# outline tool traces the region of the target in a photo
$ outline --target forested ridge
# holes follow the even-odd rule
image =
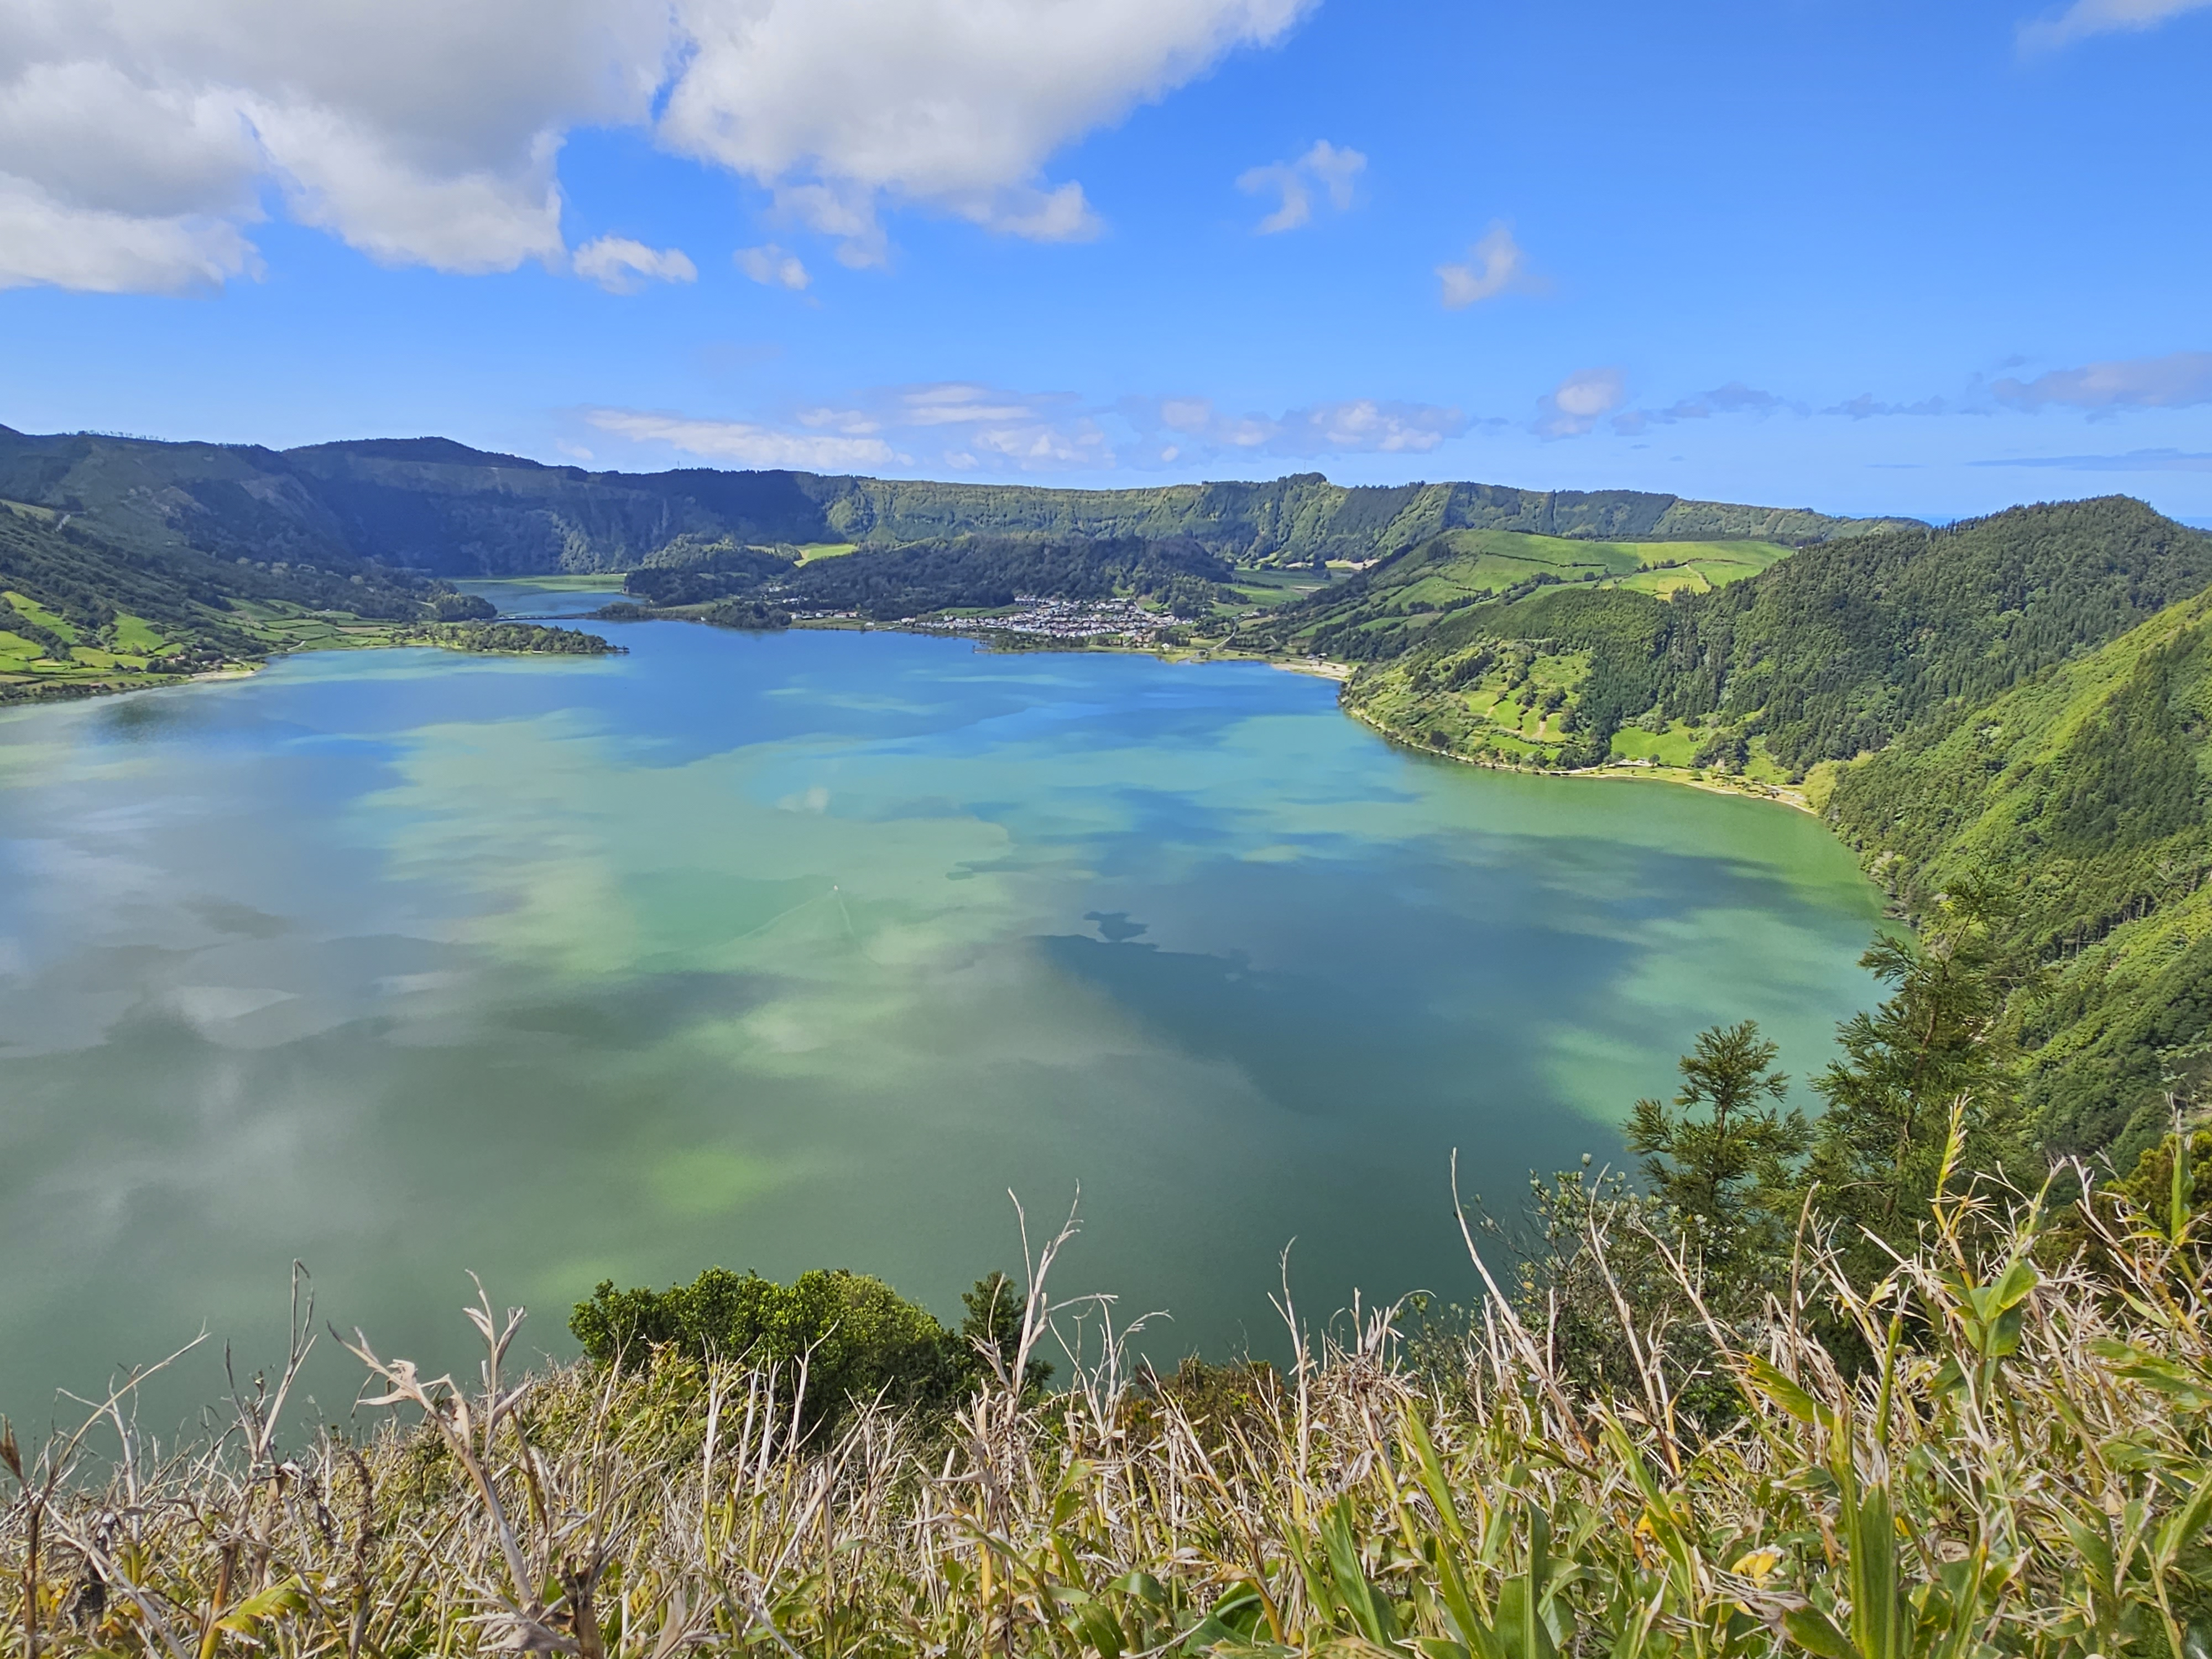
[[[2212,593],[2172,607],[2109,645],[1942,726],[1932,722],[1838,777],[1827,816],[1863,853],[1907,914],[1924,914],[1946,886],[2002,872],[2018,896],[2008,942],[2043,978],[2012,1015],[2029,1059],[2023,1095],[2048,1146],[2063,1152],[2112,1150],[2124,1161],[2157,1138],[2170,1120],[2172,1098],[2193,1101],[2212,1079],[2212,819],[2207,791],[2212,754]]]
[[[1564,650],[1594,653],[1575,706],[1591,705],[1589,716],[1553,735],[1566,764],[1595,763],[1621,720],[1645,711],[1663,720],[1716,724],[1759,745],[1780,769],[1799,775],[1816,763],[1878,749],[1925,721],[1941,721],[2117,635],[2212,581],[2212,537],[2166,520],[2138,501],[2118,497],[2020,508],[1942,531],[1883,533],[1814,544],[1747,580],[1664,600],[1629,588],[1582,584],[1554,594],[1548,582],[1454,610],[1410,638],[1395,629],[1404,611],[1362,619],[1346,637],[1347,594],[1322,593],[1267,624],[1289,643],[1327,644],[1351,660],[1387,659],[1402,685],[1425,685],[1449,676],[1486,641],[1558,642]]]
[[[118,546],[194,545],[216,554],[325,562],[342,556],[451,577],[629,570],[649,563],[674,542],[892,546],[967,536],[1200,541],[1212,553],[1245,562],[1294,563],[1386,556],[1452,528],[1492,528],[1559,537],[1664,541],[1758,537],[1793,544],[1902,522],[1844,520],[1806,510],[1705,502],[1641,491],[1541,492],[1460,482],[1351,489],[1310,472],[1261,483],[1212,483],[1102,491],[702,469],[635,475],[552,466],[433,438],[340,442],[281,452],[250,446],[167,443],[87,434],[33,436],[0,428],[0,496],[88,516]]]

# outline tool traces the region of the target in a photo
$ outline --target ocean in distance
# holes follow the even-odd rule
[[[1304,1315],[1423,1288],[1464,1303],[1476,1286],[1453,1219],[1447,1160],[1458,1149],[1462,1188],[1510,1214],[1534,1170],[1621,1160],[1617,1125],[1636,1095],[1671,1091],[1674,1058],[1705,1024],[1756,1017],[1801,1080],[1829,1054],[1833,1024],[1873,996],[1856,959],[1879,925],[1879,898],[1820,824],[1782,807],[1663,786],[1486,773],[1399,750],[1338,712],[1331,683],[1258,665],[1174,665],[1133,653],[990,654],[965,641],[879,631],[751,635],[658,622],[605,627],[630,653],[606,659],[474,658],[428,650],[306,654],[245,679],[0,714],[0,1413],[40,1425],[117,1370],[213,1332],[155,1395],[157,1425],[219,1393],[224,1340],[241,1372],[282,1359],[289,1265],[308,1264],[323,1317],[437,1369],[471,1364],[456,1310],[478,1272],[495,1300],[532,1308],[524,1346],[567,1354],[567,1308],[600,1279],[663,1285],[714,1263],[777,1275],[838,1264],[879,1274],[947,1316],[981,1273],[1021,1265],[1014,1191],[1036,1238],[1056,1227],[1080,1186],[1084,1226],[1058,1288],[1116,1292],[1116,1322],[1164,1310],[1141,1341],[1152,1356],[1277,1351],[1281,1253]],[[484,586],[510,611],[581,611],[605,595]],[[355,1370],[319,1366],[320,1411],[345,1414]]]

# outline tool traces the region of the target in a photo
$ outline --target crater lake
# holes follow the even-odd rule
[[[1705,1025],[1754,1017],[1802,1085],[1874,987],[1855,964],[1881,914],[1849,851],[1802,813],[1674,787],[1483,772],[1399,750],[1338,712],[1333,683],[1256,664],[1182,665],[1109,652],[994,654],[959,639],[842,630],[746,635],[659,621],[595,626],[629,649],[620,658],[490,658],[417,649],[301,654],[245,679],[0,714],[0,1409],[31,1423],[206,1328],[214,1337],[163,1382],[166,1419],[220,1393],[222,1341],[245,1370],[282,1360],[289,1264],[312,1269],[320,1317],[438,1369],[471,1363],[457,1310],[479,1273],[495,1300],[532,1308],[523,1346],[568,1354],[567,1310],[603,1279],[663,1286],[714,1263],[783,1278],[817,1265],[866,1270],[955,1318],[961,1289],[993,1267],[1022,1268],[1016,1193],[1035,1245],[1081,1200],[1057,1289],[1117,1293],[1116,1324],[1158,1310],[1139,1342],[1153,1358],[1280,1350],[1281,1260],[1306,1317],[1420,1289],[1464,1303],[1477,1286],[1452,1214],[1451,1152],[1466,1195],[1511,1216],[1533,1171],[1622,1162],[1617,1126],[1637,1095],[1672,1092],[1675,1058]],[[581,611],[607,595],[483,585],[509,612]],[[317,1372],[321,1410],[343,1414],[356,1374],[349,1360]]]

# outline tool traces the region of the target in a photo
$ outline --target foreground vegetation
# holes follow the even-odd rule
[[[1681,1329],[1619,1298],[1608,1337],[1632,1365],[1611,1387],[1577,1373],[1542,1305],[1500,1293],[1458,1334],[1409,1340],[1401,1310],[1376,1310],[1315,1336],[1301,1326],[1293,1364],[1129,1373],[1096,1314],[1050,1303],[1048,1249],[1024,1298],[1011,1352],[954,1410],[934,1418],[866,1401],[809,1433],[805,1364],[697,1359],[672,1350],[632,1369],[580,1364],[515,1379],[503,1367],[521,1316],[469,1310],[488,1346],[480,1385],[429,1380],[355,1337],[383,1426],[287,1447],[285,1377],[243,1393],[222,1444],[173,1451],[143,1438],[121,1401],[44,1449],[0,1442],[21,1494],[0,1523],[1,1608],[20,1653],[376,1655],[526,1651],[599,1655],[1368,1654],[1439,1659],[1806,1654],[1826,1659],[2192,1653],[2212,1620],[2212,1361],[2205,1256],[2191,1217],[2112,1200],[2075,1213],[2070,1255],[2035,1207],[1952,1191],[1934,1206],[1922,1243],[1865,1289],[1815,1240],[1773,1264],[1771,1296],[1739,1325],[1704,1306],[1695,1260],[1668,1258],[1703,1358],[1689,1373],[1665,1359]],[[1668,1237],[1593,1212],[1578,1255],[1595,1270],[1672,1248]],[[1073,1386],[1049,1395],[1022,1384],[1024,1362],[1060,1340]]]

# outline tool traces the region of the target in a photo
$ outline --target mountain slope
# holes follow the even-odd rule
[[[1991,878],[2021,905],[2005,943],[2044,982],[2014,996],[2009,1014],[2023,1054],[2023,1091],[2045,1146],[2056,1152],[2111,1152],[2124,1169],[2168,1123],[2167,1091],[2212,1085],[2212,538],[2164,519],[2136,501],[2112,499],[2019,508],[1937,533],[1870,537],[1808,548],[1745,581],[1669,601],[1592,583],[1547,586],[1437,617],[1409,650],[1362,668],[1345,692],[1348,708],[1394,734],[1464,758],[1540,766],[1638,759],[1785,781],[1816,767],[1830,784],[1825,812],[1911,919],[1967,875]]]
[[[2112,1146],[2123,1169],[2170,1126],[2167,1095],[2212,1081],[2205,1052],[2212,1028],[2212,594],[2199,594],[2039,681],[1979,706],[1945,733],[1917,734],[1840,774],[1827,814],[1910,915],[1925,911],[1939,891],[1968,876],[2001,871],[2022,902],[2012,943],[2051,970],[2048,989],[2018,1009],[2019,1032],[2033,1054],[2027,1096],[2053,1150],[2085,1152]]]
[[[1249,563],[1383,557],[1449,530],[1502,530],[1577,538],[1662,541],[1759,538],[1790,544],[1893,526],[1903,520],[1847,520],[1805,511],[1693,501],[1645,492],[1533,492],[1464,483],[1349,489],[1310,473],[1270,481],[1089,491],[695,469],[647,475],[586,471],[479,452],[440,439],[362,441],[276,452],[253,447],[161,443],[84,434],[36,437],[0,428],[0,495],[91,518],[110,542],[134,548],[191,546],[220,556],[324,562],[343,555],[453,577],[629,569],[645,565],[672,542],[900,544],[966,534],[1197,539],[1213,553]]]
[[[1247,641],[1356,662],[1387,659],[1414,648],[1448,616],[1496,599],[1510,602],[1550,584],[1584,584],[1597,590],[1623,589],[1659,596],[1705,592],[1755,574],[1790,556],[1791,548],[1770,540],[1629,541],[1579,539],[1492,528],[1444,531],[1293,606],[1287,606],[1245,630]]]
[[[490,614],[482,601],[459,599],[446,584],[336,555],[322,555],[328,562],[224,559],[191,547],[119,548],[91,533],[67,513],[0,499],[0,702],[154,685],[216,669],[258,662],[276,653],[318,646],[422,642],[471,649],[534,650],[574,649],[589,636],[540,629],[487,630],[453,624]]]
[[[1668,599],[1589,582],[1575,605],[1533,587],[1435,618],[1416,634],[1365,624],[1366,636],[1399,653],[1355,678],[1347,699],[1370,719],[1457,753],[1503,755],[1541,764],[1591,765],[1614,755],[1690,764],[1695,757],[1762,775],[1802,779],[1813,766],[1882,748],[1910,730],[1944,728],[1977,704],[2111,641],[2170,604],[2212,586],[2212,539],[2125,497],[2021,507],[1939,532],[1887,532],[1814,544],[1743,580]],[[1322,641],[1358,622],[1351,595],[1316,595],[1267,623]],[[1556,714],[1533,726],[1519,702],[1502,718],[1497,695],[1540,682]],[[1364,573],[1370,596],[1391,568]]]

